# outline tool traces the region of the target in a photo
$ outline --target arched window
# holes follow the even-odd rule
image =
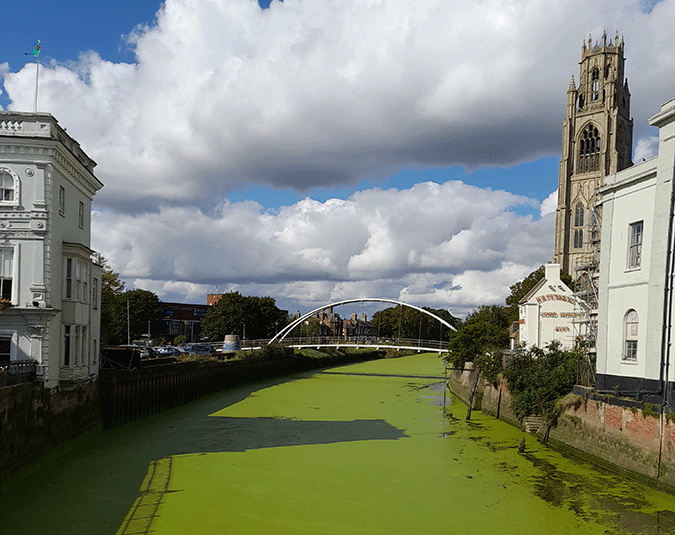
[[[591,101],[597,101],[599,98],[599,70],[596,68],[594,68],[591,75],[592,80],[591,81]]]
[[[574,247],[575,249],[582,248],[583,246],[583,229],[575,229],[574,232]]]
[[[580,94],[578,97],[578,109],[582,109],[584,105],[584,98],[583,94]]]
[[[639,321],[637,312],[631,309],[626,312],[624,319],[624,349],[622,359],[625,362],[637,362],[638,331]]]
[[[579,154],[577,170],[580,173],[594,172],[599,170],[599,158],[601,145],[601,141],[598,130],[594,125],[590,124],[582,131],[579,141]]]
[[[7,168],[0,168],[0,205],[13,205],[18,204],[18,195],[19,181],[17,175]]]
[[[574,227],[580,227],[584,225],[584,209],[583,205],[580,201],[576,206],[575,212]]]

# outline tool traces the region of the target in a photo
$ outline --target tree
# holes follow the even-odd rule
[[[514,355],[505,370],[504,374],[511,397],[512,408],[517,416],[521,419],[531,415],[542,415],[547,422],[549,427],[555,423],[559,410],[558,401],[572,390],[576,377],[576,364],[580,356],[578,350],[566,351],[561,349],[559,341],[553,341],[544,349],[534,347],[521,351]]]
[[[129,340],[133,340],[148,332],[148,322],[154,323],[160,320],[161,314],[158,296],[152,292],[140,289],[136,289],[121,293],[115,299],[114,311],[112,323],[114,327],[112,339],[117,343],[125,343]]]
[[[378,327],[379,337],[399,338],[399,332],[401,338],[421,338],[427,340],[434,340],[447,339],[449,329],[433,318],[412,308],[399,305],[395,307],[390,307],[374,313],[370,323]],[[460,320],[452,316],[447,310],[424,307],[424,309],[443,319],[455,327],[461,324]]]
[[[125,289],[124,283],[119,278],[119,274],[114,272],[106,259],[102,257],[101,260],[102,264],[101,291],[101,341],[106,344],[110,342],[115,330],[114,321],[116,301]]]
[[[508,329],[509,325],[509,318],[505,308],[498,305],[486,305],[473,312],[462,325],[458,328],[457,332],[451,334],[448,346],[449,352],[447,359],[454,367],[463,367],[465,362],[473,362],[484,353],[497,351],[507,348],[509,343]]]
[[[288,321],[286,314],[276,307],[275,299],[271,297],[244,296],[237,292],[230,292],[223,295],[217,303],[210,307],[206,314],[202,323],[202,332],[212,341],[219,341],[224,339],[225,335],[232,334],[237,334],[243,338],[254,339],[268,339],[273,337],[275,333],[286,325]]]

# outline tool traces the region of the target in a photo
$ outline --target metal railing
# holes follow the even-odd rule
[[[18,361],[0,361],[0,386],[34,381],[36,377],[38,362],[34,360],[22,360]]]
[[[446,352],[447,341],[417,339],[407,338],[381,338],[364,336],[344,337],[312,336],[304,336],[302,337],[284,338],[281,345],[297,347],[352,347],[397,348],[439,351]],[[241,350],[260,348],[270,343],[270,339],[249,339],[240,341]],[[222,349],[223,343],[211,343],[211,348],[216,351]]]

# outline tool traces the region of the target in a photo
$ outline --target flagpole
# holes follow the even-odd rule
[[[40,63],[39,58],[39,54],[38,52],[36,67],[36,77],[35,92],[34,109],[34,113],[37,113],[38,95],[38,89],[39,69]]]

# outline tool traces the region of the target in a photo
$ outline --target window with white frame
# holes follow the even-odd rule
[[[59,186],[59,196],[58,200],[59,214],[61,215],[65,215],[65,189],[63,186]]]
[[[4,248],[0,248],[0,297],[5,300],[12,302],[13,278],[13,264],[14,248]]]
[[[631,224],[629,230],[629,244],[628,267],[630,269],[640,268],[641,264],[641,259],[643,235],[643,221],[639,221]]]
[[[19,179],[17,175],[8,168],[0,168],[0,206],[7,205],[14,205],[18,204],[19,190]]]
[[[638,328],[639,324],[638,315],[635,310],[631,309],[626,314],[624,318],[624,349],[622,357],[622,361],[627,362],[637,362],[638,336]]]
[[[84,228],[84,204],[81,200],[79,203],[78,222],[78,224],[80,228]]]
[[[88,298],[88,285],[89,263],[77,257],[66,257],[64,269],[65,277],[65,286],[64,299],[82,302],[87,302]]]

